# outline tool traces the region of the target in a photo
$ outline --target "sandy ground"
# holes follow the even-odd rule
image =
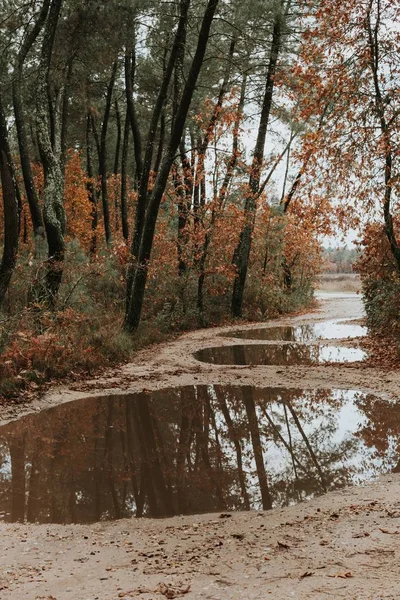
[[[32,599],[111,600],[119,598],[150,600],[174,598],[225,600],[306,598],[387,599],[400,599],[400,500],[398,492],[399,475],[390,475],[368,485],[338,491],[300,505],[263,513],[255,512],[226,515],[216,514],[158,520],[128,520],[84,526],[30,525],[0,524],[0,600]],[[51,391],[44,398],[3,410],[2,423],[21,415],[65,402],[89,396],[157,389],[179,385],[227,383],[327,389],[332,388],[355,389],[397,399],[400,387],[400,374],[358,365],[268,367],[234,367],[202,364],[192,357],[193,352],[203,347],[244,342],[219,335],[237,328],[233,326],[192,332],[174,341],[149,348],[138,354],[135,361],[94,380],[78,383],[71,388]],[[359,319],[362,315],[361,300],[353,294],[323,293],[318,312],[281,319],[278,324],[310,323],[328,319]]]

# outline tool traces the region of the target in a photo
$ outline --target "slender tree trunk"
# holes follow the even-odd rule
[[[193,188],[192,170],[191,165],[186,153],[184,139],[180,144],[180,153],[182,174],[180,176],[179,168],[176,162],[173,168],[173,177],[175,190],[178,200],[178,234],[177,241],[178,263],[178,274],[181,278],[187,271],[187,264],[185,256],[185,250],[188,240],[188,235],[186,229],[190,213],[191,207]]]
[[[200,324],[204,326],[204,312],[203,289],[206,273],[205,268],[208,254],[208,250],[212,240],[215,222],[220,212],[224,205],[230,184],[233,177],[239,154],[239,129],[244,107],[245,95],[247,80],[247,75],[245,74],[242,81],[241,92],[233,132],[232,152],[228,163],[227,168],[223,182],[216,200],[212,209],[210,224],[206,233],[199,263],[199,270],[197,294],[197,306],[199,313]]]
[[[86,121],[86,143],[87,165],[87,172],[88,178],[87,187],[88,197],[91,204],[91,219],[92,217],[91,225],[92,233],[90,249],[92,255],[96,255],[97,245],[98,208],[98,201],[93,164],[92,133],[92,120],[90,115],[88,114]]]
[[[142,233],[137,264],[134,274],[128,282],[132,284],[130,292],[129,301],[125,319],[125,329],[129,331],[136,330],[140,321],[150,259],[159,207],[164,193],[173,161],[183,134],[186,119],[205,54],[212,24],[219,0],[209,0],[206,9],[199,34],[198,43],[179,106],[173,131],[149,201]],[[150,169],[147,155],[139,195],[144,193],[147,198],[147,189]],[[186,23],[188,7],[188,0],[182,0],[182,7],[181,20]],[[171,52],[172,65],[167,70],[172,72],[174,64],[174,51]],[[177,35],[174,46],[179,46],[180,41],[178,25]],[[160,91],[161,99],[160,112],[164,99],[164,95]],[[150,158],[152,154],[152,148],[149,150]],[[155,133],[155,129],[150,129],[151,133]]]
[[[1,98],[0,96],[0,172],[2,189],[4,220],[4,243],[2,260],[0,264],[0,309],[4,301],[16,263],[17,257],[19,233],[19,222],[18,205],[13,175],[13,171],[10,151],[8,143],[8,137],[6,123]]]
[[[36,125],[39,148],[43,164],[45,181],[44,180],[43,199],[44,206],[43,214],[48,244],[48,264],[46,277],[45,298],[49,305],[54,305],[62,279],[65,248],[64,235],[66,222],[63,202],[64,182],[61,159],[61,130],[59,120],[58,110],[54,108],[53,103],[49,104],[49,75],[55,35],[63,0],[53,0],[50,9],[45,28],[39,70],[36,106]]]
[[[215,127],[217,123],[224,100],[229,88],[230,76],[232,68],[232,62],[237,42],[237,38],[234,36],[230,44],[224,76],[219,92],[218,97],[216,101],[203,138],[199,141],[198,158],[195,173],[195,186],[200,186],[201,190],[201,184],[205,179],[204,166],[205,156],[214,132]],[[200,200],[200,206],[205,203]],[[200,194],[201,199],[204,194]],[[203,199],[205,202],[205,195]]]
[[[61,118],[60,142],[61,162],[63,177],[65,177],[65,171],[67,159],[67,149],[69,125],[69,101],[71,80],[72,78],[75,55],[74,53],[67,62],[65,82],[63,86],[62,95]]]
[[[127,108],[125,119],[124,131],[122,148],[121,169],[121,220],[123,237],[126,243],[128,242],[129,238],[128,209],[127,205],[128,197],[128,163],[129,141],[130,124],[129,121],[128,109]]]
[[[133,44],[132,49],[126,53],[125,60],[125,84],[127,103],[127,111],[134,141],[134,153],[135,157],[137,178],[140,184],[143,168],[142,149],[142,138],[138,122],[135,105],[133,97],[133,88],[135,77],[136,59],[135,48]]]
[[[100,139],[99,169],[101,178],[102,205],[103,209],[103,215],[105,235],[107,246],[111,245],[111,228],[109,204],[108,200],[107,177],[107,133],[111,109],[112,97],[118,66],[118,61],[116,60],[113,65],[110,81],[107,87],[106,104],[102,125]]]
[[[259,190],[267,131],[272,103],[275,73],[282,41],[282,17],[282,5],[276,15],[273,27],[271,48],[261,115],[253,158],[244,210],[245,222],[240,235],[239,242],[234,252],[233,263],[237,269],[237,273],[234,282],[231,310],[234,317],[241,317],[244,291],[250,254],[252,237],[255,219],[257,199]]]
[[[187,164],[187,160],[185,148],[185,132],[180,142],[180,156],[182,165],[182,176],[179,171],[178,159],[174,164],[172,168],[174,185],[178,201],[178,231],[177,242],[178,264],[178,274],[181,278],[185,273],[187,268],[185,257],[185,248],[187,240],[186,226],[189,212],[190,211],[191,195],[186,187],[187,179],[186,174]],[[187,33],[187,26],[185,26],[182,36],[181,42],[177,57],[174,71],[173,92],[173,105],[171,131],[173,131],[181,97],[183,88],[183,71]]]
[[[25,116],[25,112],[22,93],[22,89],[23,68],[25,60],[28,54],[44,25],[48,12],[50,4],[50,0],[44,0],[42,8],[36,21],[23,40],[21,48],[17,56],[15,72],[12,84],[12,92],[15,120],[19,150],[22,174],[33,227],[33,231],[35,243],[35,253],[36,257],[40,257],[45,233],[44,224],[39,202],[39,198],[35,186],[31,166],[31,161]]]
[[[184,39],[189,8],[191,0],[180,0],[180,15],[178,25],[170,55],[165,68],[159,92],[153,110],[146,141],[144,157],[141,167],[140,184],[139,182],[135,227],[131,250],[132,262],[128,271],[127,284],[127,304],[125,328],[129,330],[136,329],[127,322],[132,320],[133,307],[130,309],[132,287],[138,271],[141,267],[139,258],[140,248],[146,217],[146,209],[149,203],[149,185],[158,125],[168,93],[168,89],[183,39]],[[164,193],[167,177],[162,191]],[[168,171],[168,175],[172,164],[172,159]],[[136,155],[136,141],[135,143],[135,157]],[[152,244],[153,235],[150,234]],[[155,212],[153,207],[150,212]],[[147,278],[147,272],[143,277]],[[161,179],[159,174],[157,180]],[[158,215],[158,205],[156,209]],[[145,286],[144,282],[143,295]]]
[[[131,47],[127,51],[125,57],[125,85],[127,104],[127,113],[133,136],[134,152],[136,167],[136,176],[138,187],[140,190],[144,166],[143,163],[142,137],[138,122],[135,103],[133,97],[133,88],[135,79],[136,63],[135,38]],[[145,208],[145,200],[141,195],[137,202],[134,233],[132,245],[132,256],[137,257],[139,248],[140,238],[140,234],[144,220]]]
[[[372,75],[375,95],[374,99],[380,127],[383,142],[384,156],[384,178],[385,188],[383,201],[384,230],[390,246],[398,274],[400,274],[400,247],[394,228],[392,211],[391,207],[393,182],[393,160],[394,154],[390,131],[385,112],[385,102],[382,94],[380,82],[380,67],[379,63],[381,50],[379,47],[379,29],[382,19],[380,2],[377,3],[377,14],[375,23],[373,26],[371,16],[373,0],[370,0],[366,19],[370,57],[369,63]]]
[[[114,175],[118,175],[120,171],[120,155],[121,151],[122,131],[121,117],[118,100],[116,98],[115,103],[115,113],[117,129],[117,137],[115,150],[114,169]]]
[[[121,153],[122,131],[121,116],[119,108],[118,100],[116,98],[115,103],[115,111],[117,130],[117,137],[115,150],[114,167],[114,176],[117,176],[120,172],[120,157]],[[120,215],[118,197],[118,193],[115,193],[114,205],[115,221],[115,230],[119,231]]]

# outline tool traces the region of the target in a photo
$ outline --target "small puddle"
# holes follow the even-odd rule
[[[194,353],[194,357],[201,362],[223,365],[261,365],[265,366],[278,365],[308,365],[335,362],[345,363],[362,361],[366,359],[367,355],[363,350],[356,348],[350,348],[343,346],[284,344],[248,344],[241,345],[213,347],[200,350]]]
[[[87,399],[66,404],[25,418],[0,428],[0,516],[1,520],[52,523],[85,523],[136,516],[159,517],[177,514],[193,514],[216,511],[258,509],[289,505],[342,486],[367,480],[381,473],[399,469],[400,431],[400,412],[395,404],[356,391],[336,390],[312,391],[211,385],[185,387],[131,395]]]
[[[330,291],[326,291],[318,290],[314,292],[314,297],[318,299],[352,299],[361,301],[360,295],[356,292],[348,292]]]
[[[266,327],[242,330],[238,330],[223,334],[223,337],[232,337],[242,339],[252,339],[256,340],[298,342],[302,343],[313,342],[323,339],[340,339],[360,337],[367,335],[367,328],[359,325],[345,324],[335,321],[327,321],[310,325]]]

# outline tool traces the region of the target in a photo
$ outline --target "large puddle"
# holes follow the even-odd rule
[[[178,388],[140,394],[89,399],[65,404],[0,428],[0,515],[3,520],[52,523],[90,522],[136,516],[160,516],[230,510],[257,509],[288,505],[339,487],[369,479],[380,473],[399,469],[400,431],[400,411],[396,405],[355,391],[311,391],[220,386],[215,385]]]
[[[361,337],[367,335],[367,328],[359,325],[342,323],[337,321],[325,321],[310,325],[284,326],[268,327],[240,330],[236,330],[228,333],[222,334],[225,337],[232,337],[242,339],[252,339],[256,340],[298,342],[302,343],[313,342],[323,339],[339,339]]]
[[[248,344],[244,345],[224,346],[201,349],[194,354],[194,358],[202,362],[223,365],[306,365],[329,363],[346,363],[366,360],[367,355],[363,350],[344,346],[287,344]]]

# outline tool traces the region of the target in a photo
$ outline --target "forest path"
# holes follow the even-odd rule
[[[391,474],[365,486],[346,488],[297,505],[265,512],[255,511],[222,515],[179,516],[168,519],[132,519],[86,525],[66,525],[0,524],[0,600],[116,600],[120,598],[142,600],[183,597],[192,600],[311,599],[398,600],[400,587],[398,542],[400,510],[398,491],[400,475]],[[139,353],[135,362],[98,379],[76,385],[78,389],[61,390],[22,408],[22,412],[30,412],[82,397],[204,383],[230,383],[323,389],[329,387],[359,389],[395,398],[399,388],[399,374],[357,365],[311,366],[228,366],[200,363],[190,356],[192,352],[209,345],[243,343],[233,338],[215,337],[239,327],[235,326],[193,332]],[[266,323],[267,326],[309,324],[332,319],[359,319],[363,314],[359,297],[352,295],[323,295],[319,311]],[[245,327],[257,328],[257,323]]]
[[[201,362],[194,357],[195,352],[208,347],[238,346],[244,344],[264,345],[269,342],[239,339],[224,335],[240,329],[252,330],[264,327],[310,325],[336,320],[347,322],[362,318],[364,313],[361,297],[354,293],[332,292],[321,292],[316,294],[319,302],[318,308],[305,314],[286,317],[261,323],[242,324],[198,330],[184,334],[174,340],[153,345],[137,353],[133,362],[111,369],[92,379],[74,382],[68,386],[53,388],[41,398],[3,409],[0,425],[21,416],[63,403],[91,396],[131,393],[179,386],[207,384],[236,384],[292,388],[301,387],[305,389],[355,389],[368,393],[376,393],[395,397],[399,391],[400,375],[395,371],[384,371],[361,362],[329,365],[220,365]],[[335,345],[357,347],[360,340],[331,340],[326,341],[327,345]]]

